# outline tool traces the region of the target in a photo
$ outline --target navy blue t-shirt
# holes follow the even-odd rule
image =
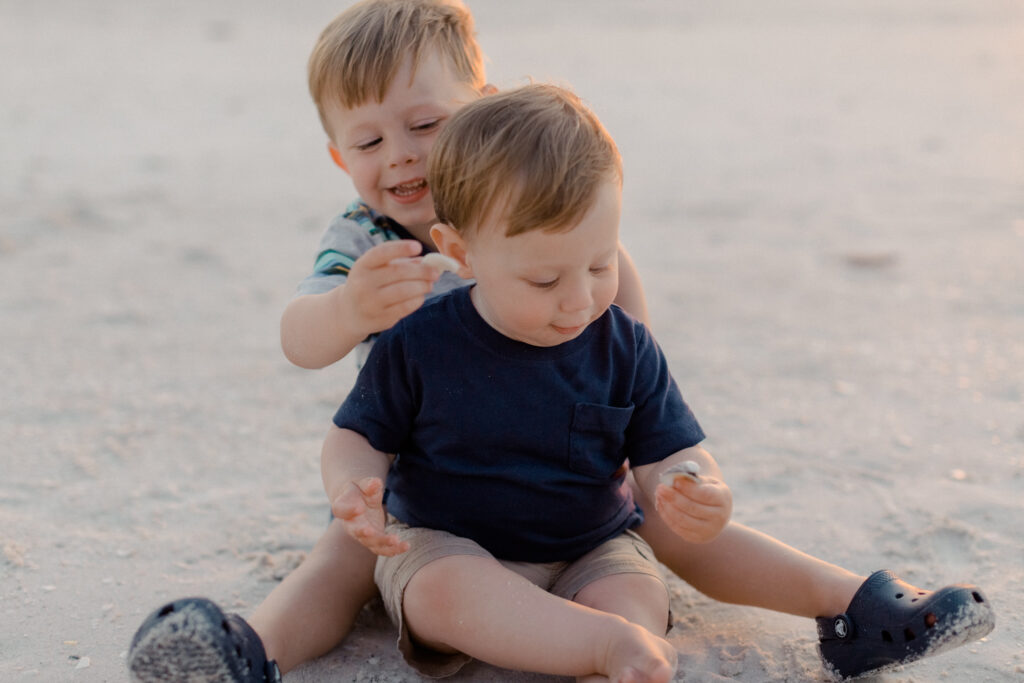
[[[377,450],[397,454],[386,479],[388,512],[409,525],[440,529],[474,540],[500,559],[536,562],[572,560],[643,521],[624,479],[624,461],[636,466],[656,462],[700,442],[705,436],[670,375],[665,358],[645,327],[615,305],[574,340],[552,347],[537,347],[510,339],[489,326],[475,310],[467,286],[432,300],[379,337],[351,392],[334,417],[335,425],[363,434]]]

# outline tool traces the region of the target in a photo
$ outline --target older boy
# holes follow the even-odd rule
[[[443,274],[413,257],[434,247],[428,234],[435,217],[432,199],[425,177],[428,153],[439,131],[457,109],[494,89],[485,82],[482,56],[474,35],[472,16],[459,2],[448,0],[367,0],[343,12],[322,32],[309,61],[309,87],[329,139],[328,149],[336,164],[349,174],[360,198],[325,231],[314,272],[299,284],[298,296],[287,305],[281,324],[282,347],[289,360],[302,367],[327,367],[355,350],[361,364],[374,336],[420,306],[427,297],[466,283],[452,274]],[[615,300],[641,320],[647,316],[637,271],[621,245],[619,255],[624,276]]]

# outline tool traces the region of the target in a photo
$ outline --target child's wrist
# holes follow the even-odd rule
[[[351,291],[345,284],[334,289],[334,308],[330,323],[336,332],[335,337],[341,339],[350,338],[354,341],[352,347],[370,335],[376,330],[368,329],[373,326],[361,315],[357,306],[353,305]]]

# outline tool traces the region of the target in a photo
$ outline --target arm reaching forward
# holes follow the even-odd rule
[[[439,265],[416,258],[423,246],[413,240],[399,240],[377,245],[357,259],[345,283],[325,293],[304,295],[290,301],[281,318],[281,344],[286,357],[297,366],[313,369],[325,367],[341,359],[370,334],[387,329],[422,305],[442,271]]]

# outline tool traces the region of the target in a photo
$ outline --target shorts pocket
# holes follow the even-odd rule
[[[625,434],[635,406],[619,407],[586,403],[575,404],[570,434],[569,466],[574,472],[601,479],[610,479],[619,469],[623,462],[622,448],[625,441]]]

